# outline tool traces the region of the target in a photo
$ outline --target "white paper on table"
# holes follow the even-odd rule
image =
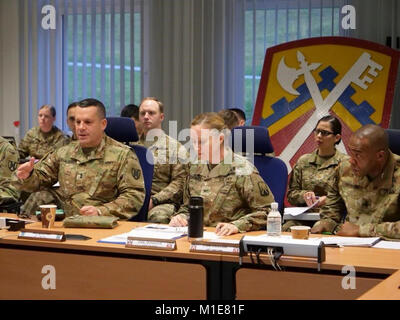
[[[400,249],[400,242],[392,241],[386,241],[382,240],[373,246],[373,248],[390,249]]]
[[[316,206],[319,202],[320,201],[316,201],[313,205],[306,207],[288,207],[284,209],[284,214],[287,214],[292,216],[296,216],[300,215],[304,213],[310,209]]]
[[[357,246],[370,247],[376,244],[381,239],[378,237],[346,237],[335,236],[331,237],[323,237],[319,239],[324,242],[324,244],[328,245],[349,246]]]
[[[170,227],[165,225],[151,224],[152,225],[147,225],[143,227],[133,228],[128,234],[129,237],[135,237],[155,239],[174,239],[179,238],[183,236],[187,233],[187,227]]]

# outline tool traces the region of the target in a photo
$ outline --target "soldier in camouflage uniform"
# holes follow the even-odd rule
[[[325,204],[326,196],[330,190],[335,187],[335,171],[339,163],[348,156],[336,150],[335,145],[341,142],[341,124],[337,118],[329,115],[324,117],[319,120],[314,131],[314,138],[318,148],[312,153],[301,156],[294,167],[290,177],[287,195],[288,202],[294,206],[310,206],[318,200],[319,202],[316,206],[321,206]],[[296,225],[307,225],[312,226],[314,222],[292,220],[288,220],[282,227],[282,231],[290,231],[290,227]],[[313,211],[319,211],[314,206]]]
[[[39,210],[39,206],[42,205],[62,202],[61,197],[59,193],[59,187],[52,187],[48,189],[32,193],[31,193],[21,208],[21,215],[28,217],[35,214],[35,212]],[[75,116],[76,108],[79,102],[72,102],[67,109],[67,124],[72,133],[72,136],[68,138],[65,144],[68,144],[73,141],[77,140],[75,129]]]
[[[139,119],[143,132],[139,140],[138,144],[142,145],[147,148],[152,152],[154,160],[154,170],[152,183],[151,198],[149,206],[148,219],[150,221],[160,223],[169,223],[170,219],[176,208],[179,208],[182,202],[184,180],[186,176],[186,166],[184,162],[186,159],[186,149],[176,140],[165,134],[161,128],[162,121],[164,120],[164,108],[162,102],[155,98],[147,97],[141,103],[139,109]]]
[[[11,177],[13,172],[17,168],[19,160],[18,152],[7,140],[0,136],[0,204],[5,203],[12,201],[18,201],[19,197],[19,192],[10,183]]]
[[[144,198],[144,183],[140,165],[134,152],[128,147],[106,136],[104,130],[106,126],[105,111],[104,105],[100,101],[93,99],[86,99],[79,102],[79,107],[76,108],[76,131],[79,141],[75,141],[48,154],[35,165],[32,158],[30,162],[19,166],[13,180],[14,184],[23,190],[32,192],[52,186],[58,180],[60,184],[61,205],[65,212],[66,216],[77,215],[96,216],[100,215],[109,216],[114,216],[124,219],[128,219],[137,214],[143,204]]]
[[[199,115],[192,121],[191,132],[191,138],[200,160],[190,164],[189,173],[184,185],[184,205],[174,215],[170,222],[170,226],[186,226],[189,213],[189,201],[191,196],[199,196],[203,198],[204,208],[204,225],[209,226],[216,226],[216,234],[222,236],[242,232],[258,230],[266,227],[267,215],[270,209],[270,205],[274,200],[273,194],[259,174],[256,168],[245,158],[232,152],[230,148],[224,146],[224,136],[221,132],[225,127],[224,121],[217,113],[205,113]],[[216,129],[219,133],[214,140],[210,142],[211,137],[207,134],[207,129]]]
[[[38,120],[39,126],[29,130],[21,141],[18,147],[19,154],[21,159],[25,158],[29,156],[40,160],[45,154],[58,148],[64,145],[68,142],[68,137],[66,137],[62,131],[55,126],[53,124],[55,120],[56,112],[54,107],[49,105],[44,105],[39,109]]]
[[[387,238],[400,238],[400,157],[390,152],[388,148],[388,139],[387,134],[381,127],[374,125],[366,125],[355,132],[348,143],[351,158],[340,163],[338,167],[336,176],[338,187],[338,191],[328,193],[327,204],[321,208],[321,219],[312,229],[313,233],[328,232],[335,232],[341,236],[381,236]],[[345,210],[347,210],[346,220],[344,224],[340,224]]]

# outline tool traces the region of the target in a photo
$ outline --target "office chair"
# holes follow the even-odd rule
[[[139,211],[138,214],[130,219],[132,221],[146,221],[151,192],[154,166],[153,163],[153,157],[151,152],[147,152],[147,148],[137,145],[130,145],[130,148],[134,150],[139,160],[142,170],[145,188],[145,199],[142,207]],[[138,137],[133,119],[122,117],[107,117],[107,125],[105,132],[108,136],[118,141],[128,145],[129,143],[138,141]]]
[[[386,129],[387,135],[388,133],[389,143],[389,147],[392,152],[398,155],[400,155],[400,129]]]
[[[15,138],[12,136],[1,136],[5,139],[12,145],[16,148],[17,148],[17,146]]]
[[[254,156],[254,164],[264,181],[267,183],[273,194],[275,199],[279,206],[279,211],[283,213],[288,176],[287,168],[284,162],[278,158],[267,156],[266,154],[274,152],[267,128],[260,126],[245,126],[241,127],[236,127],[232,129],[231,135],[232,151],[246,155],[248,158]],[[247,145],[247,141],[251,137],[246,138],[246,134],[254,136],[254,146]]]

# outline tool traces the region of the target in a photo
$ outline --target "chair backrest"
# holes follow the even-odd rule
[[[286,192],[288,176],[287,168],[284,162],[278,158],[265,155],[274,151],[267,128],[259,126],[244,126],[242,127],[237,127],[232,129],[232,148],[235,153],[235,149],[239,148],[239,152],[245,153],[247,149],[247,155],[249,158],[254,157],[254,164],[259,171],[260,175],[270,188],[279,207],[279,211],[282,213],[284,209],[284,200]],[[254,142],[254,146],[247,145],[249,142],[249,136]],[[253,151],[251,155],[248,150],[253,150]]]
[[[130,118],[124,117],[107,117],[107,126],[105,130],[105,133],[112,138],[120,142],[127,144],[131,142],[135,142],[139,140],[134,121]]]
[[[1,136],[5,139],[16,148],[17,148],[17,146],[15,138],[12,136]]]
[[[400,155],[400,129],[386,129],[387,135],[388,133],[389,143],[389,147],[392,152],[398,155]]]
[[[151,193],[153,175],[154,165],[153,157],[151,152],[148,152],[148,149],[142,146],[134,145],[130,148],[134,150],[138,158],[142,170],[145,188],[145,199],[143,204],[137,215],[129,219],[132,221],[147,221],[147,214]],[[125,117],[107,117],[107,126],[105,130],[105,133],[112,138],[120,142],[127,144],[138,141],[138,135],[136,131],[135,123],[132,119]]]
[[[147,219],[148,208],[151,195],[152,184],[154,167],[154,162],[152,153],[146,148],[142,146],[138,145],[134,145],[130,147],[135,151],[135,152],[139,160],[142,169],[144,182],[145,186],[145,198],[144,203],[137,215],[130,219],[132,221],[146,221]]]

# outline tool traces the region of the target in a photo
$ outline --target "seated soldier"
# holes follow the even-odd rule
[[[130,105],[126,105],[121,111],[120,117],[126,117],[130,118],[134,121],[137,133],[139,137],[141,136],[143,131],[141,122],[139,120],[139,108],[137,105],[133,104],[128,104]]]
[[[51,187],[50,189],[38,191],[30,194],[24,203],[21,207],[20,211],[21,211],[20,215],[24,217],[29,217],[35,214],[36,211],[39,211],[39,206],[42,205],[56,203],[61,203],[59,191],[59,187]],[[67,109],[67,124],[70,130],[71,130],[72,136],[68,137],[67,144],[73,141],[77,140],[75,128],[75,116],[76,108],[80,102],[72,102]]]
[[[19,144],[18,149],[21,160],[27,157],[33,157],[40,160],[45,154],[56,149],[61,146],[65,145],[68,141],[68,139],[60,129],[53,125],[56,118],[56,111],[54,107],[50,105],[44,105],[39,109],[38,120],[39,126],[29,130]]]
[[[80,101],[76,110],[75,128],[78,140],[49,153],[35,165],[33,158],[28,162],[19,166],[13,177],[13,182],[19,189],[31,192],[50,187],[59,180],[60,186],[59,192],[61,203],[56,204],[63,208],[66,216],[77,215],[93,216],[102,215],[111,215],[124,219],[128,219],[136,215],[142,206],[144,199],[144,183],[139,162],[135,153],[128,147],[103,134],[107,124],[105,106],[99,101],[94,99],[87,99]]]
[[[369,124],[362,127],[352,134],[348,145],[351,159],[344,160],[339,164],[336,176],[338,188],[328,193],[326,203],[320,210],[321,220],[315,224],[311,231],[314,233],[333,232],[340,236],[359,236],[363,237],[378,236],[390,238],[400,238],[400,156],[394,155],[388,148],[388,137],[384,129],[376,125]],[[341,219],[347,209],[346,223],[341,224]]]
[[[273,194],[256,169],[246,158],[232,152],[230,148],[225,146],[225,132],[226,126],[222,117],[214,112],[201,114],[195,117],[191,124],[191,136],[195,157],[190,165],[189,174],[186,179],[184,187],[184,204],[173,216],[170,223],[171,226],[186,226],[188,222],[190,197],[198,196],[203,198],[204,208],[204,226],[215,226],[217,235],[224,236],[240,232],[253,231],[265,228],[267,221],[267,215],[270,209],[270,205],[274,200]]]
[[[335,186],[334,180],[336,169],[342,159],[348,157],[336,149],[336,145],[340,143],[341,139],[341,122],[336,118],[330,115],[322,118],[318,121],[314,131],[314,140],[317,144],[317,148],[314,152],[301,156],[296,163],[290,176],[287,197],[289,203],[295,206],[310,206],[316,202],[316,206],[320,207],[324,205],[328,191]],[[290,231],[290,227],[296,225],[307,225],[312,226],[311,222],[293,220],[289,220],[282,226],[282,231]],[[319,210],[315,206],[312,211]]]
[[[12,174],[18,166],[19,158],[17,150],[5,139],[2,137],[0,137],[0,204],[1,205],[19,201],[19,191],[14,187],[10,183],[11,178]]]
[[[186,160],[186,149],[176,140],[165,134],[161,127],[164,117],[164,107],[162,102],[155,98],[147,97],[141,103],[139,109],[139,120],[142,126],[143,131],[138,143],[149,149],[152,152],[154,160],[154,170],[152,183],[151,198],[149,205],[148,220],[153,222],[164,223],[169,223],[171,217],[174,212],[182,204],[183,189],[183,185],[186,174],[186,167],[183,161]]]

